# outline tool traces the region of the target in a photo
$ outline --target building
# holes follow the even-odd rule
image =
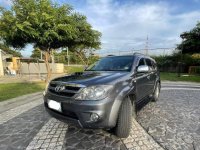
[[[12,55],[8,54],[4,51],[0,49],[0,76],[4,76],[5,74],[14,75],[18,74],[23,75],[32,75],[39,74],[39,77],[41,74],[45,74],[47,73],[46,68],[46,66],[43,60],[36,59],[32,58],[25,58],[13,57]],[[64,73],[64,64],[60,63],[50,63],[50,66],[52,70],[52,73]],[[11,73],[14,72],[16,73]]]
[[[7,58],[11,58],[13,56],[9,54],[8,54],[2,50],[0,48],[0,76],[4,76],[5,74],[6,64],[6,60]]]

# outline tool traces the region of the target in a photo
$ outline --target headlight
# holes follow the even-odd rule
[[[114,86],[110,85],[99,85],[97,86],[92,86],[84,88],[80,91],[75,98],[75,99],[80,100],[100,100],[106,98],[108,93],[112,88]]]

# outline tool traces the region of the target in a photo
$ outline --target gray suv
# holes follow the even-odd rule
[[[49,114],[56,118],[69,123],[72,123],[84,128],[95,128],[112,129],[117,136],[123,138],[128,137],[131,128],[132,120],[136,116],[137,106],[147,98],[157,102],[160,90],[160,78],[156,63],[151,57],[136,53],[132,55],[118,56],[108,56],[101,59],[94,64],[87,68],[84,72],[80,72],[54,79],[49,83],[44,93],[44,104],[46,109]]]

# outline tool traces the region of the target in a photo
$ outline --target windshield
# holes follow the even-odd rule
[[[101,59],[92,65],[87,68],[86,71],[131,71],[132,66],[133,62],[133,56],[118,56],[114,57],[106,57]]]

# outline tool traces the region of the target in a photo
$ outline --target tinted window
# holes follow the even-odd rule
[[[155,67],[154,69],[153,64],[151,60],[150,59],[146,59],[146,63],[149,67],[151,71],[155,70]]]
[[[106,57],[101,59],[94,64],[89,67],[86,71],[131,71],[132,66],[133,62],[133,56],[118,56],[114,57]]]
[[[144,58],[140,59],[138,66],[145,65],[144,59],[142,59]]]
[[[146,59],[146,64],[150,67],[152,67],[152,64],[150,59]]]

